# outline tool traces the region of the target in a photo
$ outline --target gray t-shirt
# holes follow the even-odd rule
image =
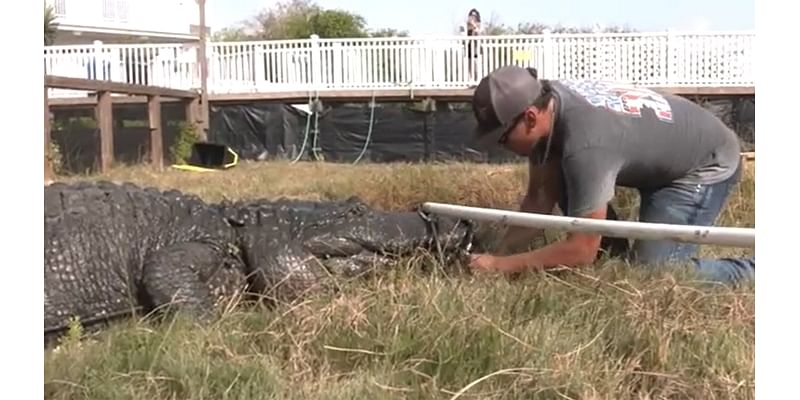
[[[692,101],[676,95],[662,94],[643,88],[604,82],[562,80],[550,81],[557,98],[557,115],[550,152],[560,154],[568,205],[564,215],[579,216],[602,207],[614,197],[615,185],[640,189],[657,188],[675,183],[708,184],[726,180],[736,171],[740,158],[740,143],[735,133],[713,114]],[[535,163],[541,158],[546,143],[538,143],[530,160]]]

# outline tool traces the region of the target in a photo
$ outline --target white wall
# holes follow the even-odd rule
[[[57,22],[65,29],[73,30],[83,27],[89,31],[93,28],[97,29],[154,32],[170,34],[190,35],[190,24],[198,24],[199,20],[198,6],[195,0],[46,0],[46,2],[55,6],[57,11],[63,11],[64,15],[59,16]]]

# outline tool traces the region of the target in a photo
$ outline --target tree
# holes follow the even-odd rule
[[[211,40],[215,42],[227,42],[244,41],[251,40],[252,36],[248,34],[244,28],[240,27],[227,27],[215,32],[211,36]]]
[[[532,23],[520,23],[516,29],[516,33],[521,34],[543,34],[545,29],[549,29],[550,33],[559,34],[564,33],[568,34],[581,33],[593,33],[599,30],[601,33],[618,33],[632,32],[636,31],[627,26],[622,27],[616,26],[609,26],[598,29],[596,27],[586,26],[577,27],[571,26],[564,26],[560,24],[553,26],[549,26],[542,23],[534,22]]]
[[[56,32],[56,28],[57,24],[55,22],[56,16],[53,7],[50,5],[45,4],[44,13],[44,46],[52,45],[55,41]]]
[[[303,32],[309,35],[316,34],[322,38],[334,38],[367,37],[366,22],[362,16],[342,10],[316,10],[309,16],[307,24],[309,31]]]
[[[259,40],[306,39],[315,34],[322,38],[367,37],[366,20],[360,14],[338,9],[325,9],[309,0],[288,0],[277,4],[273,7],[262,11],[252,18],[236,26],[225,28],[216,34],[214,38],[226,41]]]
[[[515,33],[513,29],[500,22],[499,16],[492,12],[488,20],[481,23],[481,36],[489,36],[510,35]]]
[[[408,37],[409,33],[404,30],[399,30],[392,28],[383,28],[372,31],[369,34],[370,37],[390,38],[393,37]]]

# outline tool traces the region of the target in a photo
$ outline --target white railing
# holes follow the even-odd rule
[[[537,68],[541,77],[551,79],[607,79],[656,87],[693,86],[754,86],[752,59],[755,33],[751,32],[695,33],[666,32],[661,33],[609,34],[567,34],[470,37],[458,36],[415,38],[319,39],[210,43],[208,51],[208,89],[211,94],[267,92],[350,90],[465,88],[476,84],[481,76],[502,65],[512,64]],[[45,67],[48,74],[156,85],[184,89],[200,87],[195,44],[147,45],[50,46],[45,48]],[[473,66],[468,62],[468,44],[474,51]],[[74,95],[59,90],[54,96]]]
[[[135,84],[150,85],[189,90],[198,87],[200,82],[197,64],[196,47],[178,44],[147,44],[143,45],[93,45],[71,46],[45,46],[44,58],[46,74],[78,78],[105,80]],[[59,97],[87,96],[89,92],[57,89],[50,89],[50,96]]]

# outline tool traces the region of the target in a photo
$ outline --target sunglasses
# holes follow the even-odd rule
[[[513,130],[518,124],[522,119],[524,117],[525,113],[524,112],[512,119],[512,123],[508,129],[502,134],[498,140],[498,144],[503,145],[507,142],[510,135]]]

